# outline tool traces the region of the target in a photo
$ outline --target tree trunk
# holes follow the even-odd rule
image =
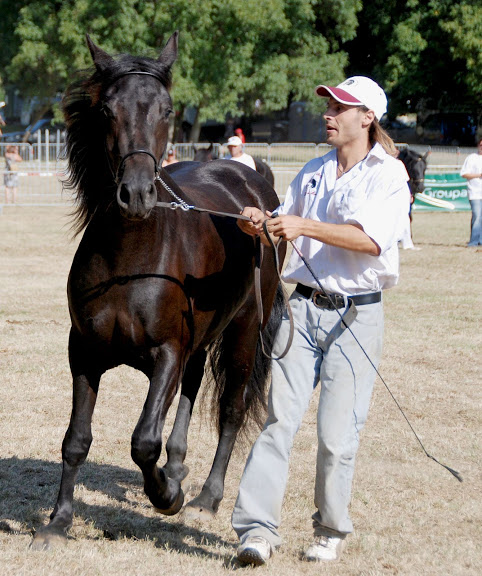
[[[199,141],[200,131],[201,131],[200,114],[200,106],[197,110],[195,120],[191,130],[190,137],[191,142],[196,143]]]

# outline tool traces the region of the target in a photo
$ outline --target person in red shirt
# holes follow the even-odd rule
[[[241,128],[240,129],[239,127],[234,130],[234,134],[240,138],[243,144],[247,143],[246,142],[246,139],[244,134]]]

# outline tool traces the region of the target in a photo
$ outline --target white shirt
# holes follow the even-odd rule
[[[482,154],[474,153],[468,156],[465,160],[459,175],[463,176],[466,174],[482,174]],[[482,199],[482,177],[469,179],[467,181],[467,191],[469,200],[478,200]]]
[[[298,237],[295,241],[297,247],[310,264],[326,292],[350,295],[378,291],[392,287],[397,283],[399,275],[398,243],[407,227],[410,202],[410,192],[408,186],[408,175],[402,162],[388,155],[378,142],[363,160],[337,179],[337,153],[335,148],[321,158],[314,159],[307,163],[290,185],[284,203],[278,210],[279,214],[292,214],[323,222],[339,224],[360,224],[367,235],[375,241],[381,250],[381,254],[376,256],[332,246],[304,236]],[[289,283],[298,283],[317,288],[317,284],[294,249],[282,278]]]
[[[227,159],[233,160],[239,162],[240,162],[248,166],[254,170],[256,170],[256,166],[254,160],[252,156],[248,154],[243,152],[242,155],[237,157],[227,156]]]

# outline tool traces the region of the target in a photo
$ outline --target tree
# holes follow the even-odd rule
[[[210,2],[196,2],[181,0],[172,4],[169,12],[158,12],[154,27],[155,33],[162,35],[175,28],[181,30],[179,61],[175,70],[173,95],[175,102],[196,107],[198,112],[195,127],[198,128],[201,121],[210,118],[221,120],[229,113],[238,116],[253,113],[255,100],[261,100],[264,111],[280,110],[287,107],[289,99],[313,100],[317,72],[330,81],[341,81],[347,58],[345,52],[330,50],[330,43],[316,28],[316,5],[310,0],[242,0],[214,0]]]
[[[365,3],[363,11],[359,15],[359,27],[356,39],[342,46],[350,53],[349,72],[370,75],[386,88],[390,96],[390,106],[389,111],[391,115],[409,111],[422,112],[429,109],[469,109],[480,108],[482,79],[482,6],[469,0],[431,0],[427,1],[413,0],[372,0]]]
[[[145,1],[123,0],[36,0],[22,3],[13,24],[15,49],[7,69],[9,80],[15,82],[24,94],[51,97],[65,88],[73,69],[86,67],[90,62],[84,38],[86,32],[107,51],[152,54],[161,48],[163,40],[176,29],[180,30],[180,57],[174,69],[173,99],[177,107],[194,106],[198,109],[197,123],[208,118],[223,120],[228,113],[238,116],[252,111],[256,100],[261,99],[265,111],[279,110],[286,107],[290,98],[314,100],[313,88],[318,81],[340,82],[348,55],[339,48],[340,42],[354,36],[359,0],[329,0],[328,7],[338,4],[345,6],[339,13],[330,8],[330,15],[323,19],[322,7],[327,3],[310,0],[197,0]],[[329,33],[324,36],[322,22],[330,22]]]

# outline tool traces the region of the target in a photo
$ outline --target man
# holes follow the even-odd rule
[[[254,170],[256,170],[256,166],[253,157],[243,151],[243,143],[241,139],[237,136],[233,136],[228,139],[227,144],[229,151],[230,156],[226,158],[239,162],[240,162],[248,166]]]
[[[393,142],[378,124],[387,107],[385,92],[367,77],[352,77],[336,87],[318,85],[316,93],[329,99],[325,115],[328,143],[334,147],[327,155],[308,162],[289,187],[285,200],[276,215],[264,214],[257,208],[247,206],[243,211],[252,221],[238,223],[247,234],[261,235],[262,242],[269,243],[262,231],[262,224],[268,215],[267,229],[273,240],[293,241],[309,263],[330,299],[326,298],[297,252],[293,251],[284,274],[284,281],[297,285],[290,300],[295,329],[292,345],[285,358],[273,362],[267,421],[248,458],[233,515],[233,526],[241,541],[237,555],[241,563],[264,564],[281,542],[278,530],[292,444],[317,382],[321,381],[317,423],[318,445],[315,489],[314,540],[305,553],[305,559],[311,561],[331,561],[339,559],[347,535],[354,529],[348,513],[354,467],[360,432],[366,420],[376,373],[354,338],[354,334],[374,364],[378,365],[382,349],[383,323],[382,291],[395,285],[398,279],[398,241],[407,227],[410,197],[407,174],[403,164],[394,158],[396,152]],[[289,331],[289,320],[285,314],[274,346],[273,357],[278,356],[285,346]],[[357,315],[349,330],[343,328],[339,315],[355,303]]]
[[[467,185],[468,197],[472,211],[471,224],[471,232],[470,239],[467,245],[469,247],[482,245],[482,138],[478,139],[478,153],[470,154],[465,160],[460,172],[461,176],[467,179]]]

